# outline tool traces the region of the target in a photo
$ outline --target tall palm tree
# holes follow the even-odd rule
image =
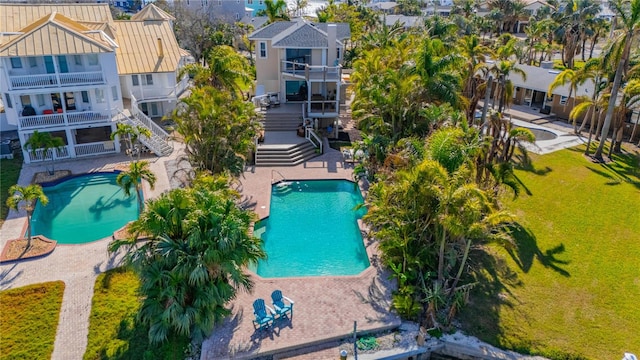
[[[446,102],[457,108],[461,108],[464,102],[461,97],[460,90],[460,79],[454,70],[456,66],[459,66],[463,60],[461,56],[447,49],[447,46],[439,39],[432,39],[425,36],[416,55],[416,73],[421,77],[425,101],[440,104]]]
[[[508,105],[512,98],[513,92],[513,84],[509,77],[513,72],[519,75],[526,81],[526,73],[521,69],[517,67],[515,62],[505,60],[494,63],[489,72],[493,73],[498,82],[498,86],[496,96],[499,100],[498,112],[501,114],[507,104]]]
[[[621,34],[616,40],[616,46],[614,47],[621,56],[614,57],[618,62],[611,91],[611,95],[601,132],[599,145],[594,155],[594,159],[603,160],[602,154],[614,113],[614,110],[623,75],[629,67],[630,53],[632,44],[640,32],[640,0],[617,0],[609,3],[612,8],[616,13],[618,22],[622,27]]]
[[[486,80],[478,74],[488,72],[488,66],[486,62],[486,57],[491,56],[492,52],[488,47],[484,46],[476,35],[462,37],[458,42],[458,48],[465,61],[462,71],[463,88],[462,95],[468,100],[469,104],[467,108],[467,119],[469,123],[473,123],[475,116],[475,109],[482,95],[482,91],[478,88],[482,84],[486,85]]]
[[[11,209],[18,210],[21,203],[25,204],[21,207],[27,212],[27,249],[29,249],[31,245],[32,235],[32,217],[37,201],[40,201],[42,206],[46,206],[48,203],[48,197],[45,195],[41,186],[36,184],[32,184],[25,187],[18,185],[14,185],[10,187],[9,192],[10,195],[6,202],[7,206]]]
[[[266,257],[261,240],[249,234],[250,226],[256,215],[242,209],[237,205],[238,195],[228,190],[229,182],[225,181],[222,189],[211,185],[217,182],[195,180],[193,188],[172,190],[148,202],[147,207],[138,220],[130,225],[132,233],[145,233],[151,239],[143,244],[132,242],[113,242],[110,246],[110,251],[116,251],[123,246],[133,246],[125,259],[141,277],[140,291],[144,295],[138,318],[149,327],[149,339],[154,344],[163,342],[171,335],[189,336],[194,343],[201,343],[211,332],[215,324],[221,323],[225,316],[231,314],[226,305],[236,297],[237,291],[250,291],[253,285],[249,275],[244,272],[246,266]]]
[[[51,176],[55,173],[54,164],[56,157],[51,150],[56,150],[56,151],[65,146],[64,140],[62,138],[53,136],[48,132],[40,132],[36,129],[24,144],[24,148],[30,151],[30,152],[34,158],[38,158],[41,156],[43,161],[47,160],[47,158],[51,158],[51,170],[48,171]]]
[[[145,180],[149,183],[151,189],[154,189],[156,178],[155,174],[149,169],[149,163],[146,161],[133,161],[135,162],[130,162],[128,171],[120,172],[116,178],[116,183],[123,189],[125,196],[129,197],[131,194],[131,189],[134,188],[137,198],[139,212],[142,212],[144,205],[142,191],[142,181]]]

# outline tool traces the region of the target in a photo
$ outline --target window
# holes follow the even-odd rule
[[[146,74],[142,76],[142,84],[145,85],[153,85],[153,79],[152,74]]]
[[[149,104],[151,105],[151,113],[153,116],[157,116],[158,114],[158,108],[157,103],[153,103]]]
[[[567,104],[568,99],[569,98],[565,96],[561,96],[559,103],[559,105],[564,106]]]
[[[22,105],[23,106],[31,105],[31,100],[29,95],[21,95],[20,98]]]
[[[89,95],[87,91],[83,91],[81,92],[82,102],[85,103],[89,103]]]
[[[251,5],[253,4],[253,0],[247,0],[247,2],[250,6]]]
[[[41,107],[45,105],[45,98],[43,94],[39,94],[36,96],[37,100],[38,106]]]
[[[96,54],[89,54],[88,57],[88,61],[89,65],[94,66],[94,65],[98,65],[98,55]]]
[[[6,104],[7,108],[13,108],[13,107],[10,95],[7,93],[5,93]]]
[[[138,75],[131,75],[132,81],[133,86],[139,86],[139,80]]]
[[[37,61],[36,57],[29,57],[28,60],[29,58],[29,63],[30,67],[37,67]]]
[[[116,86],[112,86],[111,91],[112,89],[112,97],[114,101],[117,101],[118,99],[118,93],[117,88]]]
[[[260,42],[259,45],[259,57],[262,58],[267,58],[267,51],[266,42]]]
[[[336,59],[338,59],[339,61],[340,57],[340,48],[337,48],[336,51]]]
[[[221,6],[222,4],[222,0],[218,0],[218,6]]]
[[[241,14],[237,13],[235,15],[236,20],[240,20],[240,15]]]
[[[259,5],[263,5],[263,0],[259,0]]]
[[[82,59],[81,55],[74,55],[74,61],[76,65],[82,65]]]
[[[12,68],[17,69],[22,68],[22,63],[20,58],[16,57],[13,57],[10,59],[11,61]]]
[[[103,89],[95,89],[96,101],[96,102],[100,103],[104,103],[105,99],[104,97],[104,93]]]

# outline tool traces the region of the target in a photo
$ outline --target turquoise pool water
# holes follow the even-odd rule
[[[357,222],[366,209],[354,210],[355,206],[364,202],[357,184],[344,180],[319,180],[317,181],[291,181],[275,184],[272,188],[270,211],[270,216],[255,226],[254,234],[264,240],[265,249],[268,257],[266,261],[259,262],[256,270],[257,274],[266,278],[341,275],[357,275],[369,266],[369,262]]]
[[[51,186],[42,187],[49,200],[48,206],[36,205],[32,219],[32,234],[41,234],[61,244],[77,244],[89,242],[104,238],[112,235],[114,231],[122,227],[128,222],[138,218],[139,212],[135,194],[127,198],[116,182],[117,173],[95,173],[74,177]]]

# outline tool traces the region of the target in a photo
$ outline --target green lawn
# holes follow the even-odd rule
[[[56,332],[65,284],[61,281],[56,281],[7,290],[0,292],[0,359],[49,359],[53,351]]]
[[[484,273],[485,279],[472,296],[472,303],[462,314],[468,332],[496,345],[527,353],[541,354],[556,359],[621,359],[625,351],[640,354],[640,153],[616,158],[616,163],[604,165],[591,163],[583,158],[583,147],[565,150],[542,156],[532,156],[533,166],[525,170],[517,170],[517,176],[528,189],[517,200],[505,200],[505,206],[517,216],[519,226],[515,230],[518,246],[511,251],[493,247],[499,257],[485,257],[487,269]]]
[[[13,159],[0,159],[0,174],[1,172],[0,181],[0,225],[1,227],[8,213],[8,208],[6,205],[6,200],[8,197],[8,191],[11,186],[17,183],[22,165],[22,157],[19,156]]]
[[[188,339],[179,339],[168,342],[160,346],[150,345],[147,336],[148,328],[136,322],[136,316],[140,303],[137,293],[139,282],[137,277],[133,272],[118,268],[99,275],[96,281],[90,317],[88,344],[84,359],[175,359],[183,359],[185,351],[188,345]]]

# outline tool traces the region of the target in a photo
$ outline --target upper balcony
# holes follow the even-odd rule
[[[97,71],[93,72],[64,73],[60,74],[46,74],[24,75],[9,76],[10,83],[13,90],[36,88],[50,88],[64,86],[89,85],[101,85],[105,83],[104,77],[102,71]]]
[[[312,65],[282,60],[281,63],[281,71],[283,75],[287,75],[296,78],[314,82],[341,82],[341,73],[342,69],[341,65],[334,66]]]
[[[94,85],[100,85],[105,84],[106,80],[97,54],[90,54],[88,55],[70,55],[30,57],[20,57],[8,58],[3,59],[8,64],[8,79],[10,90],[15,90],[39,88],[49,88]]]

